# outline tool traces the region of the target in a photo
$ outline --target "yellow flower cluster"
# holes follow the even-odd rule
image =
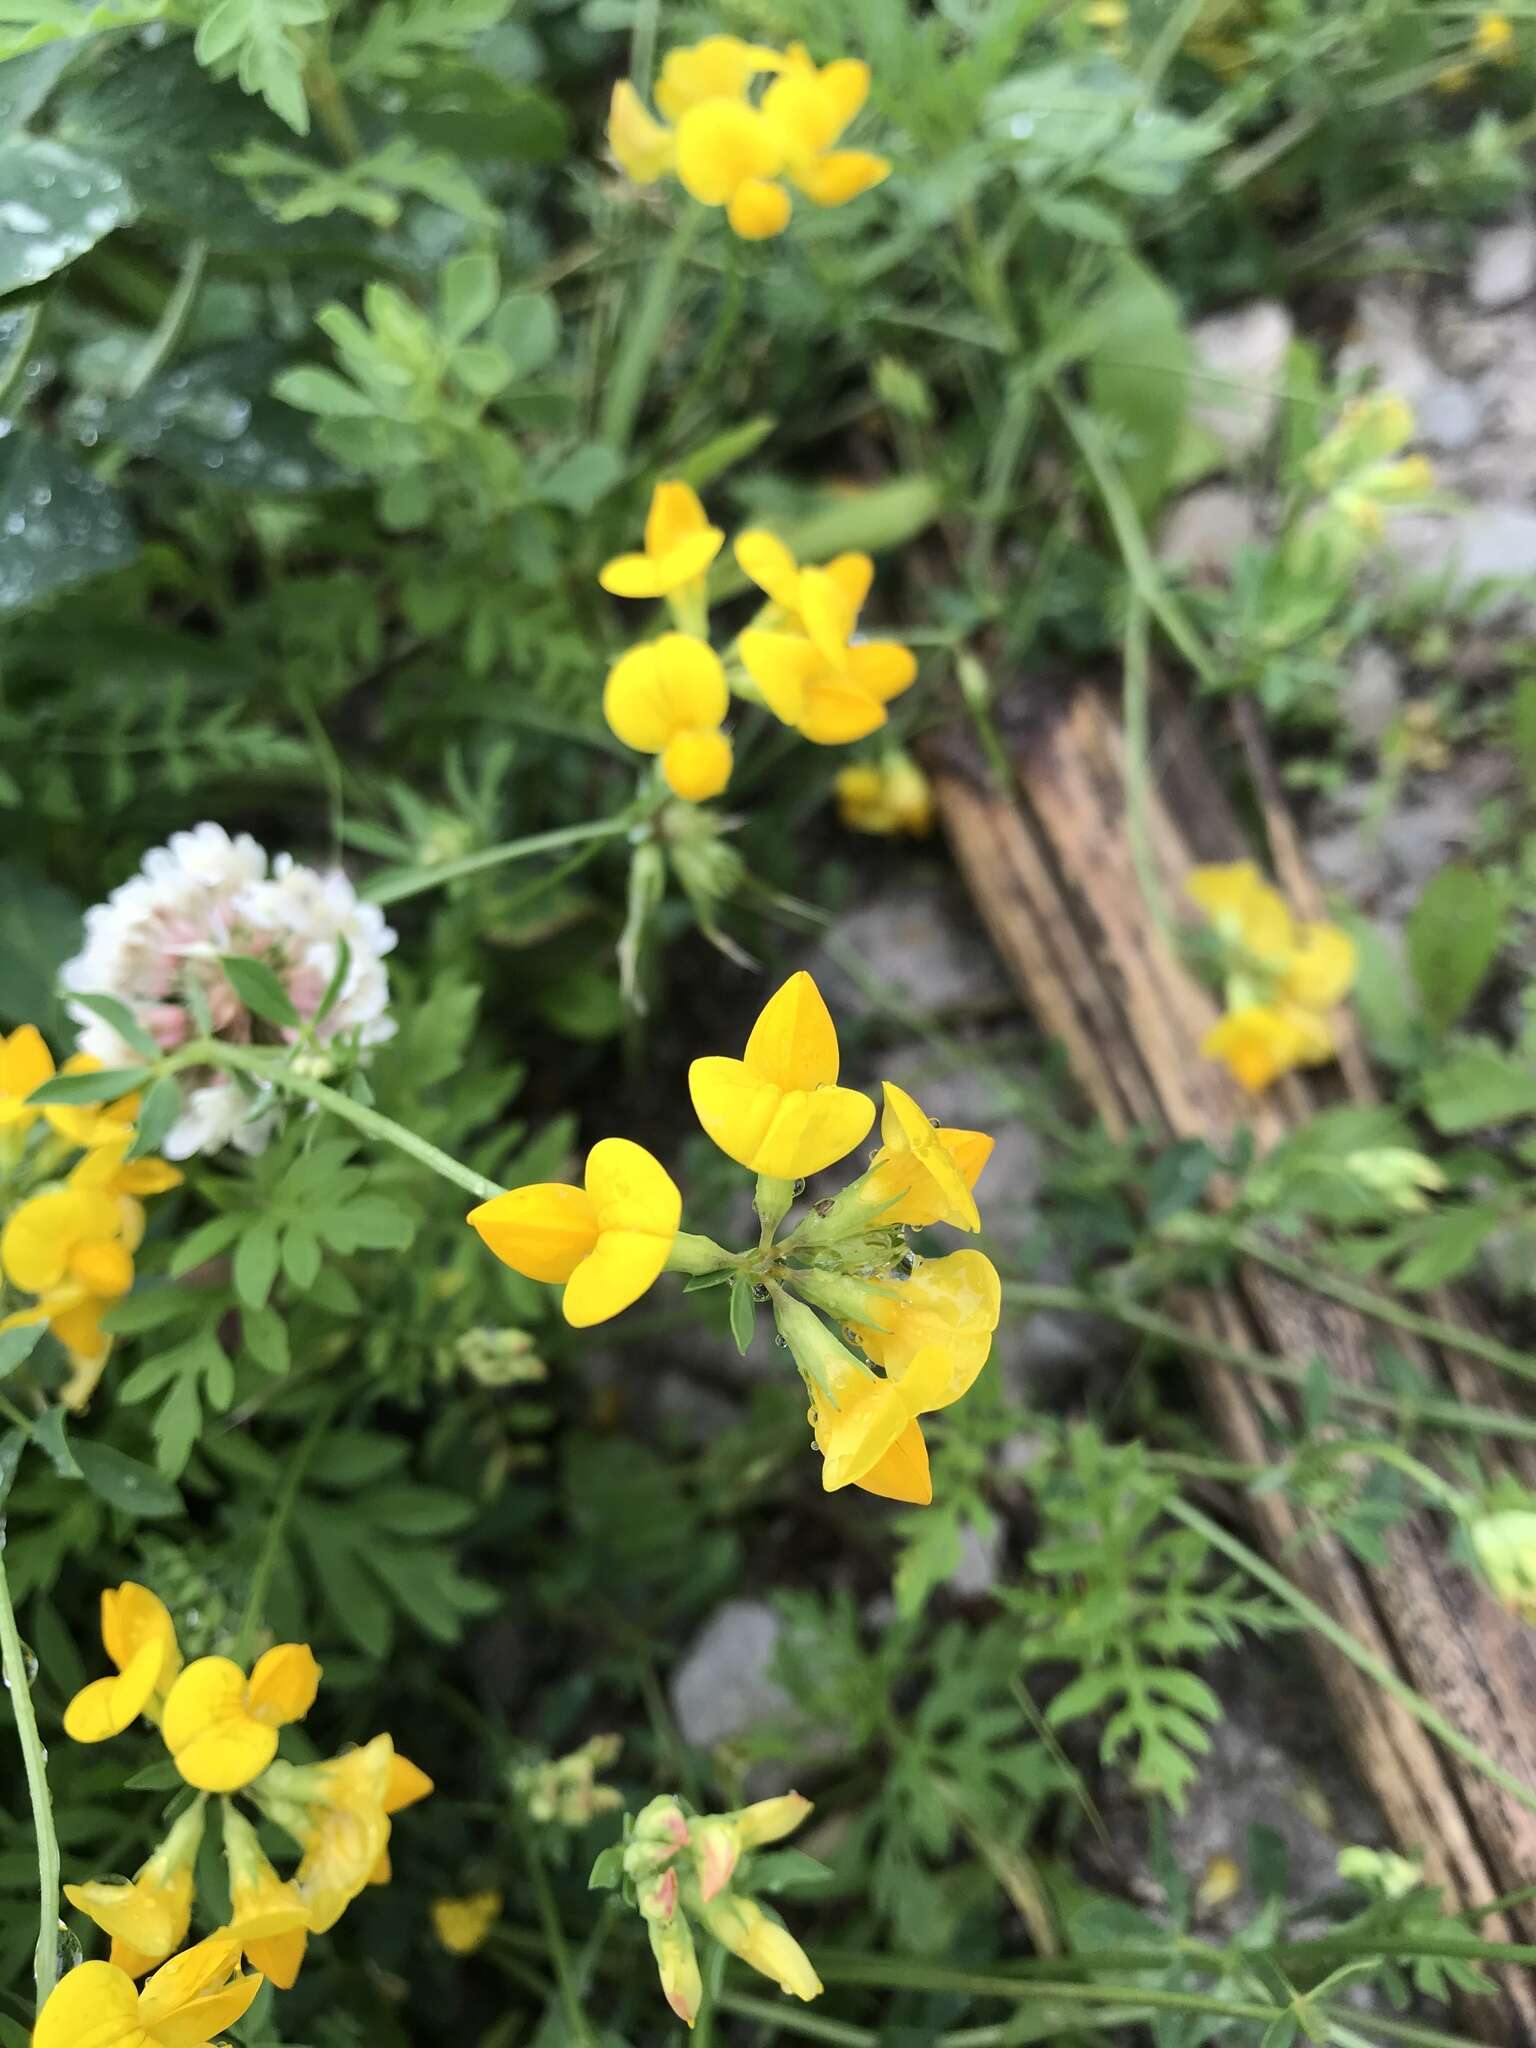
[[[724,208],[731,229],[744,240],[763,240],[782,233],[794,207],[788,186],[819,207],[838,207],[883,182],[891,167],[885,158],[838,144],[866,102],[870,81],[868,66],[848,57],[818,67],[799,43],[782,52],[722,34],[668,53],[655,88],[656,118],[627,79],[613,89],[608,129],[609,150],[626,175],[637,184],[651,184],[672,173],[692,198],[708,208]],[[750,97],[759,78],[771,79],[757,103]]]
[[[802,971],[785,982],[757,1019],[741,1057],[705,1056],[692,1062],[688,1085],[699,1123],[721,1151],[758,1177],[757,1204],[764,1227],[760,1245],[737,1255],[680,1229],[683,1197],[652,1154],[626,1138],[604,1138],[588,1153],[582,1186],[541,1183],[499,1194],[467,1218],[496,1257],[526,1277],[562,1287],[566,1321],[587,1328],[628,1308],[667,1270],[720,1279],[772,1303],[775,1323],[805,1382],[826,1490],[850,1486],[921,1505],[932,1499],[928,1456],[918,1417],[949,1405],[966,1393],[987,1360],[1001,1305],[1000,1278],[977,1250],[917,1261],[906,1251],[905,1232],[941,1224],[976,1233],[981,1222],[972,1190],[994,1147],[984,1133],[936,1127],[907,1092],[887,1080],[878,1148],[867,1170],[835,1196],[818,1202],[783,1240],[774,1236],[805,1180],[844,1159],[869,1133],[877,1115],[873,1100],[841,1084],[836,1027],[812,978]],[[847,1326],[863,1356],[835,1336],[823,1313]]]
[[[1436,475],[1426,456],[1400,454],[1417,430],[1413,408],[1400,395],[1384,391],[1349,403],[1333,429],[1307,457],[1305,468],[1312,483],[1327,494],[1330,509],[1358,533],[1372,542],[1382,537],[1386,513],[1421,502],[1433,489]]]
[[[863,738],[886,723],[886,705],[916,680],[916,660],[901,643],[858,637],[858,618],[873,579],[873,563],[862,553],[844,553],[823,567],[801,567],[782,542],[762,529],[742,532],[733,549],[739,566],[768,600],[725,663],[707,641],[707,573],[724,543],[723,530],[711,524],[695,491],[685,482],[665,479],[654,490],[640,550],[610,559],[598,574],[602,587],[620,598],[664,600],[676,628],[623,654],[609,673],[602,703],[607,724],[624,744],[657,758],[671,793],[689,802],[707,801],[725,790],[732,768],[732,744],[722,729],[733,691],[765,703],[777,718],[817,744],[835,745]]]
[[[753,1850],[791,1834],[811,1811],[811,1802],[792,1792],[726,1814],[698,1816],[672,1796],[654,1798],[627,1826],[623,1848],[607,1851],[591,1874],[593,1885],[623,1883],[625,1895],[644,1918],[663,1992],[673,2012],[692,2030],[702,2002],[703,1989],[693,1931],[694,1924],[788,1995],[810,2002],[824,1989],[806,1953],[785,1926],[736,1885]]]
[[[1440,73],[1435,81],[1438,90],[1449,93],[1460,92],[1472,83],[1475,63],[1490,61],[1510,66],[1517,61],[1518,47],[1513,23],[1507,15],[1496,11],[1487,11],[1478,16],[1467,54],[1472,61],[1456,63]]]
[[[1347,934],[1329,923],[1297,924],[1281,896],[1265,882],[1251,862],[1196,868],[1187,879],[1185,890],[1209,920],[1222,953],[1226,1012],[1204,1039],[1201,1051],[1224,1062],[1242,1086],[1255,1093],[1294,1067],[1324,1063],[1333,1056],[1334,1042],[1327,1015],[1347,994],[1356,973],[1356,948]]]
[[[208,1794],[222,1794],[222,1843],[230,1880],[231,1916],[218,1938],[230,1951],[217,1979],[220,1998],[253,1997],[263,1975],[285,1990],[296,1980],[310,1934],[327,1932],[366,1886],[389,1881],[390,1816],[431,1793],[431,1780],[395,1750],[388,1734],[318,1764],[300,1767],[276,1760],[280,1729],[309,1713],[322,1673],[307,1645],[285,1644],[266,1650],[248,1674],[229,1658],[209,1655],[184,1664],[173,1618],[156,1594],[130,1581],[101,1596],[101,1638],[116,1675],[89,1683],[65,1709],[64,1732],[81,1744],[107,1741],[142,1716],[158,1729],[182,1779],[198,1794],[133,1880],[102,1880],[64,1887],[67,1899],[112,1938],[110,1965],[92,1965],[83,1991],[75,1970],[54,1995],[73,2021],[98,2011],[103,2032],[36,2037],[116,2048],[120,2034],[105,2031],[109,2019],[133,2012],[132,1983],[174,1954],[188,1934]],[[254,1828],[228,1796],[242,1791],[299,1845],[302,1857],[291,1879],[282,1878],[262,1851]],[[155,1976],[137,1997],[141,2030],[155,2043],[203,2043],[180,2019],[159,2034],[142,2012],[146,2002],[162,1998],[162,1980],[180,1993],[192,1956],[203,1956],[211,1970],[212,1948],[207,1942]],[[242,1952],[258,1975],[225,1983]],[[213,2034],[239,2016],[222,2008]],[[138,2048],[139,2037],[125,2031],[121,2048]]]
[[[133,1257],[146,1229],[143,1199],[180,1185],[181,1171],[158,1157],[129,1158],[141,1097],[132,1093],[107,1104],[31,1103],[30,1096],[57,1073],[52,1055],[36,1027],[24,1024],[0,1040],[0,1212],[9,1209],[0,1228],[0,1274],[9,1287],[35,1299],[0,1316],[0,1331],[44,1323],[67,1353],[72,1371],[59,1396],[70,1409],[84,1408],[100,1379],[113,1344],[101,1318],[133,1286]],[[97,1072],[102,1062],[81,1053],[65,1062],[64,1077]]]
[[[903,749],[890,749],[876,760],[852,764],[838,772],[835,783],[839,817],[851,829],[878,836],[928,837],[934,826],[933,789],[922,770]]]

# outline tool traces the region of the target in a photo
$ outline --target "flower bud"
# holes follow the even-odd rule
[[[699,1916],[710,1934],[743,1961],[778,1985],[781,1991],[805,2001],[816,1998],[824,1988],[804,1950],[781,1923],[769,1917],[755,1901],[727,1891],[710,1900],[700,1900]]]
[[[673,2011],[690,2029],[694,2026],[703,1997],[703,1988],[692,1935],[688,1922],[681,1913],[675,1912],[663,1919],[647,1917],[648,1934],[663,1993]]]
[[[661,1795],[649,1802],[636,1818],[624,1854],[624,1870],[638,1883],[665,1869],[679,1849],[686,1847],[690,1839],[688,1821],[676,1799],[666,1795]]]

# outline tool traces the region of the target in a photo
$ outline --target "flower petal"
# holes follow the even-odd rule
[[[750,241],[760,241],[776,237],[788,226],[793,210],[791,198],[781,185],[767,179],[751,178],[738,185],[727,205],[727,219],[732,230],[739,238]]]
[[[1205,1056],[1222,1061],[1242,1086],[1250,1092],[1259,1092],[1307,1057],[1308,1036],[1295,1021],[1303,1012],[1290,1013],[1276,1006],[1254,1004],[1226,1014],[1207,1032],[1199,1048]]]
[[[892,167],[888,159],[865,151],[844,151],[820,155],[794,172],[794,183],[813,203],[826,207],[840,206],[876,187],[888,177]]]
[[[613,87],[607,127],[607,140],[611,154],[628,177],[637,184],[651,184],[664,175],[672,166],[674,145],[670,131],[650,114],[629,80],[621,80]]]
[[[698,495],[691,485],[681,480],[671,479],[658,482],[653,490],[644,528],[645,553],[654,560],[659,560],[681,544],[713,530]]]
[[[656,90],[656,102],[668,119],[675,122],[693,106],[712,99],[741,99],[757,73],[780,70],[784,60],[777,51],[728,35],[707,36],[695,44],[672,49],[664,60]]]
[[[152,2038],[156,2048],[206,2048],[244,2016],[262,1988],[263,1979],[258,1973],[238,1975],[226,1986],[201,1996],[155,2022]]]
[[[837,579],[824,569],[806,568],[800,575],[799,615],[809,637],[830,665],[841,669],[846,656],[848,641],[856,621],[857,605],[850,606]]]
[[[223,1657],[204,1657],[185,1667],[167,1697],[161,1730],[181,1777],[200,1790],[228,1793],[242,1788],[262,1772],[276,1755],[278,1740],[276,1728],[254,1720],[247,1710],[247,1680],[239,1666]]]
[[[741,102],[714,98],[686,111],[676,129],[678,176],[686,191],[703,205],[725,206],[740,185],[750,179],[772,178],[782,166],[785,148],[777,128],[755,109]]]
[[[562,1307],[567,1323],[583,1329],[612,1318],[642,1296],[664,1270],[672,1240],[645,1231],[609,1230],[601,1235],[593,1252],[577,1268],[563,1292]]]
[[[808,1090],[836,1082],[841,1064],[835,1026],[822,994],[810,974],[802,970],[789,977],[763,1007],[753,1027],[744,1054],[745,1064],[757,1075],[784,1090]]]
[[[389,1761],[387,1779],[382,1799],[383,1810],[390,1815],[409,1807],[432,1795],[435,1790],[435,1783],[423,1770],[397,1751],[392,1751]]]
[[[855,644],[849,650],[846,667],[847,679],[860,690],[883,704],[906,690],[916,679],[917,663],[910,649],[899,643],[888,641],[868,641]]]
[[[770,1127],[750,1164],[756,1173],[791,1181],[812,1176],[843,1158],[866,1137],[876,1114],[871,1100],[857,1091],[835,1086],[825,1086],[808,1091],[796,1090],[783,1095]]]
[[[32,2048],[154,2048],[139,2022],[139,1997],[129,1976],[109,1963],[97,1961],[83,1964],[68,1972],[57,1984],[48,1999],[32,2034]]]
[[[878,1496],[914,1505],[931,1505],[933,1491],[927,1447],[919,1424],[914,1419],[888,1450],[855,1484],[862,1490]]]
[[[891,1382],[879,1382],[854,1403],[829,1418],[824,1431],[823,1490],[831,1492],[862,1480],[887,1455],[914,1420],[899,1388]]]
[[[19,1026],[7,1037],[0,1037],[0,1095],[24,1103],[26,1097],[54,1075],[55,1064],[45,1040],[34,1025],[27,1023]],[[39,1112],[28,1111],[29,1120]]]
[[[907,1092],[888,1081],[883,1084],[884,1110],[881,1129],[884,1148],[890,1156],[893,1173],[904,1165],[903,1153],[913,1162],[913,1189],[927,1199],[925,1204],[942,1203],[930,1220],[970,1231],[980,1230],[980,1218],[971,1188],[938,1131]]]
[[[811,687],[827,674],[826,660],[812,642],[800,635],[750,628],[740,634],[737,646],[742,662],[770,710],[785,724],[799,726]]]
[[[667,784],[675,796],[687,802],[706,802],[721,794],[728,785],[733,765],[733,748],[729,738],[722,730],[698,728],[676,734],[667,744],[662,754],[662,771]]]
[[[253,1668],[246,1691],[246,1704],[252,1717],[274,1729],[303,1719],[315,1702],[322,1671],[307,1644],[282,1644],[267,1650]]]
[[[305,1957],[309,1935],[306,1926],[275,1935],[248,1939],[244,1944],[245,1953],[254,1970],[269,1980],[280,1990],[291,1990],[296,1982]]]
[[[132,1581],[102,1591],[100,1606],[102,1640],[110,1660],[122,1671],[145,1642],[153,1641],[161,1646],[161,1663],[156,1689],[166,1690],[182,1665],[173,1619],[165,1604],[149,1589]]]
[[[662,596],[663,590],[656,565],[645,553],[633,552],[615,557],[603,565],[598,574],[600,586],[614,596],[636,599],[647,599]]]
[[[1296,935],[1296,946],[1282,978],[1283,993],[1295,1002],[1312,1010],[1326,1010],[1340,1002],[1354,981],[1357,964],[1357,948],[1347,933],[1330,923],[1301,926]]]
[[[724,533],[720,528],[710,527],[701,532],[686,536],[661,555],[654,558],[657,578],[662,594],[677,590],[701,577],[716,557],[724,541]]]
[[[582,1189],[559,1183],[542,1183],[514,1189],[478,1206],[466,1219],[497,1258],[528,1278],[556,1284],[565,1282],[596,1243],[599,1222],[590,1196]]]
[[[60,1188],[30,1197],[14,1210],[0,1233],[0,1266],[14,1287],[39,1295],[58,1285],[66,1274],[70,1251],[82,1232],[85,1198],[78,1191]]]
[[[866,737],[886,723],[887,715],[882,704],[858,687],[819,680],[809,689],[797,729],[813,744],[841,745]]]
[[[734,545],[735,558],[742,571],[782,609],[792,612],[797,609],[799,578],[799,569],[788,547],[773,534],[761,529],[749,529],[739,536]]]
[[[749,1165],[759,1149],[780,1104],[781,1090],[752,1071],[744,1062],[718,1055],[694,1059],[689,1070],[689,1093],[698,1118],[707,1135],[729,1157],[744,1165]]]
[[[154,1694],[162,1666],[162,1650],[156,1642],[146,1641],[138,1648],[117,1677],[99,1679],[78,1692],[66,1707],[63,1724],[66,1734],[76,1742],[90,1744],[107,1740],[124,1731],[143,1711]]]
[[[221,1988],[240,1962],[239,1942],[224,1929],[180,1954],[159,1969],[140,1993],[140,2016],[146,2025],[159,2028],[170,2015],[177,2013],[195,2001]]]

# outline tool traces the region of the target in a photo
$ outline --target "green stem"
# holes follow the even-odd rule
[[[156,325],[126,374],[122,389],[122,396],[133,397],[143,389],[165,364],[178,346],[193,312],[207,264],[208,244],[203,238],[195,238],[187,245],[177,279]]]
[[[259,1050],[229,1045],[217,1040],[199,1040],[180,1050],[161,1071],[172,1072],[188,1067],[210,1066],[245,1074],[316,1104],[371,1138],[396,1148],[433,1172],[483,1201],[505,1192],[498,1184],[472,1170],[392,1119]]]
[[[1262,1353],[1247,1350],[1158,1312],[1105,1295],[1062,1286],[1005,1280],[1005,1297],[1017,1307],[1099,1314],[1168,1344],[1205,1355],[1238,1370],[1305,1392],[1309,1384],[1308,1372]],[[1401,1396],[1381,1389],[1330,1382],[1329,1397],[1441,1429],[1536,1442],[1536,1419],[1434,1397]]]
[[[1536,1359],[1463,1326],[1407,1308],[1373,1289],[1311,1261],[1284,1252],[1256,1232],[1243,1231],[1236,1240],[1240,1251],[1313,1292],[1327,1295],[1367,1315],[1465,1355],[1478,1357],[1524,1379],[1536,1381]]]
[[[46,1755],[38,1730],[26,1654],[20,1638],[4,1562],[4,1534],[0,1530],[0,1666],[10,1698],[25,1769],[34,1830],[39,1892],[39,1933],[33,1962],[38,2011],[45,2005],[57,1981],[59,1912],[60,1857],[46,1772]]]
[[[448,861],[406,869],[390,870],[376,876],[360,892],[368,901],[384,906],[427,892],[438,886],[490,870],[503,864],[583,842],[620,837],[629,831],[634,821],[627,812],[619,816],[533,834]]]
[[[306,69],[304,84],[307,98],[340,161],[349,164],[357,161],[363,153],[363,146],[339,79],[327,55],[317,53]]]
[[[1391,1668],[1260,1555],[1186,1501],[1176,1497],[1167,1503],[1167,1513],[1198,1533],[1291,1608],[1301,1620],[1402,1705],[1450,1750],[1527,1810],[1536,1812],[1536,1792],[1454,1726]]]
[[[599,438],[621,454],[626,453],[644,396],[646,382],[662,340],[685,257],[702,224],[704,210],[689,201],[667,245],[652,270],[610,370],[599,422]]]
[[[1368,1438],[1333,1440],[1326,1447],[1329,1458],[1355,1455],[1374,1459],[1402,1471],[1424,1494],[1458,1520],[1469,1520],[1478,1512],[1475,1501],[1401,1446]]]
[[[593,2035],[585,2010],[535,1828],[532,1824],[524,1823],[519,1829],[540,1922],[544,1932],[550,1963],[556,1978],[568,2033],[574,2048],[591,2048]]]
[[[235,1662],[244,1666],[251,1654],[288,1523],[308,1468],[332,1420],[338,1398],[325,1399],[288,1464],[283,1486],[265,1532],[262,1547],[252,1574],[235,1645],[230,1654]]]
[[[1226,2018],[1272,2022],[1283,2009],[1253,2001],[1228,2000],[1187,1991],[1119,1984],[1086,1984],[1068,1980],[1020,1979],[910,1961],[900,1957],[868,1957],[851,1965],[818,1956],[812,1959],[826,1981],[996,1998],[1023,2003],[1096,2005],[1114,2003],[1154,2010],[1184,2011]]]

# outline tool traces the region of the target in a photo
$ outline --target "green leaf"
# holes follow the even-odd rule
[[[282,1028],[298,1028],[302,1020],[274,970],[266,962],[247,956],[221,956],[220,964],[228,980],[243,1004],[259,1017]]]
[[[43,1321],[21,1325],[0,1331],[0,1379],[6,1378],[27,1360],[43,1335],[46,1325]]]
[[[74,1456],[87,1486],[117,1510],[146,1520],[180,1514],[185,1506],[177,1489],[151,1467],[105,1443],[82,1439],[74,1445]]]
[[[131,1160],[158,1153],[181,1112],[182,1100],[178,1084],[171,1075],[162,1075],[155,1080],[146,1094],[138,1119],[133,1140],[125,1157]]]
[[[0,860],[0,1020],[12,1025],[23,1022],[48,1023],[59,1014],[55,993],[59,967],[80,947],[82,920],[80,905],[66,891],[16,861]]]
[[[57,1075],[40,1085],[27,1100],[35,1104],[84,1104],[114,1101],[142,1086],[146,1077],[143,1066],[100,1069],[94,1072]]]
[[[1424,1087],[1428,1113],[1437,1130],[1446,1135],[1457,1135],[1536,1113],[1536,1067],[1485,1039],[1466,1042],[1425,1076]]]
[[[269,1221],[261,1218],[243,1232],[236,1247],[233,1262],[233,1276],[236,1293],[247,1308],[255,1310],[265,1305],[278,1271],[280,1251],[277,1228]]]
[[[161,1048],[152,1037],[139,1023],[134,1013],[127,1004],[115,997],[103,994],[83,994],[71,991],[71,1002],[90,1011],[101,1019],[148,1061],[157,1062],[161,1056]]]
[[[78,583],[123,566],[136,557],[141,549],[120,495],[70,459],[43,435],[17,426],[0,444],[0,532],[6,536],[0,550],[0,613],[23,611]]]
[[[744,1355],[750,1347],[755,1330],[756,1316],[751,1286],[743,1274],[738,1273],[732,1276],[729,1300],[729,1319],[731,1332],[739,1353]]]
[[[1469,867],[1446,867],[1429,882],[1408,918],[1406,936],[1408,957],[1425,1016],[1436,1029],[1443,1032],[1466,1011],[1497,957],[1506,921],[1502,895],[1482,874]]]
[[[596,1858],[589,1874],[587,1889],[592,1890],[611,1890],[617,1888],[622,1881],[624,1873],[624,1843],[616,1843],[603,1850]]]
[[[30,1425],[31,1440],[43,1451],[60,1477],[74,1479],[83,1476],[66,1436],[67,1412],[60,1404],[48,1408],[43,1415]]]
[[[1528,797],[1536,802],[1536,673],[1522,677],[1515,689],[1512,702],[1512,736]]]
[[[307,134],[310,123],[304,80],[306,46],[294,32],[327,20],[327,0],[216,0],[200,22],[194,47],[198,62],[219,77],[234,72],[243,91],[261,96],[276,114],[297,134]]]
[[[241,1320],[244,1343],[251,1356],[263,1370],[276,1374],[287,1373],[291,1363],[291,1354],[286,1326],[279,1314],[269,1306],[244,1310]]]
[[[1094,348],[1086,364],[1087,391],[1098,421],[1113,430],[1113,448],[1133,498],[1144,513],[1154,508],[1164,493],[1180,443],[1186,410],[1190,352],[1176,302],[1165,286],[1140,263],[1128,257],[1119,260],[1113,280],[1096,309]]]
[[[1394,1275],[1399,1286],[1412,1291],[1438,1286],[1462,1273],[1474,1263],[1484,1242],[1507,1221],[1504,1210],[1497,1204],[1473,1204],[1459,1210],[1449,1209],[1423,1220],[1415,1230],[1415,1248]]]
[[[112,165],[48,139],[23,134],[0,140],[0,295],[29,287],[61,270],[135,214],[135,201],[124,176]]]

